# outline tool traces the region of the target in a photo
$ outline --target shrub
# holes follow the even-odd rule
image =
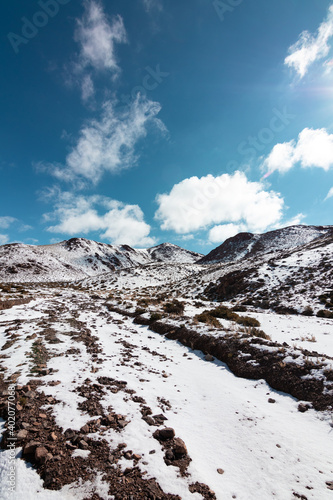
[[[164,304],[164,311],[170,314],[183,314],[184,310],[184,304],[176,299],[175,299],[171,302],[167,302],[169,303]]]
[[[232,308],[232,311],[237,312],[245,312],[247,311],[247,307],[244,305],[237,305]]]
[[[316,315],[317,317],[326,318],[332,319],[333,317],[333,312],[326,310],[319,310]]]
[[[260,322],[254,318],[247,316],[239,316],[236,322],[239,324],[244,325],[242,326],[258,327],[260,326]]]
[[[211,315],[209,311],[204,311],[204,312],[200,314],[195,316],[194,319],[202,323],[204,323],[212,326],[219,327],[221,326],[220,322],[213,316]]]
[[[135,315],[140,315],[144,314],[146,310],[143,308],[137,307],[135,311]]]
[[[313,316],[313,310],[310,306],[306,306],[306,307],[302,313],[302,315],[307,316]]]
[[[254,336],[268,340],[272,340],[271,339],[270,335],[267,334],[263,331],[256,328],[251,328],[249,333]]]
[[[239,317],[237,313],[233,312],[232,310],[225,306],[220,306],[210,311],[210,314],[215,317],[218,318],[226,319],[232,321],[236,321]]]
[[[157,321],[162,319],[162,315],[160,313],[154,312],[152,314],[151,312],[150,319],[152,321]]]

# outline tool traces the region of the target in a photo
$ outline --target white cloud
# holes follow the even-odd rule
[[[95,1],[87,1],[85,4],[85,12],[81,20],[77,20],[77,28],[75,32],[74,38],[80,47],[80,51],[78,65],[78,69],[83,69],[90,66],[97,70],[110,70],[118,74],[119,70],[115,54],[115,43],[123,43],[127,41],[126,33],[122,19],[119,15],[109,22],[105,14],[101,5]]]
[[[91,75],[88,74],[83,77],[81,85],[81,93],[83,101],[86,101],[93,96],[95,92],[94,85]]]
[[[282,221],[282,222],[276,225],[275,225],[274,229],[278,229],[292,226],[299,225],[301,224],[304,219],[305,219],[306,215],[300,213],[286,221]]]
[[[161,11],[163,8],[162,1],[160,0],[143,0],[143,4],[146,11],[149,12],[153,11],[154,10]]]
[[[6,244],[9,240],[9,239],[8,235],[0,234],[0,245],[2,245]]]
[[[58,164],[44,164],[53,175],[62,180],[71,181],[83,178],[97,185],[104,172],[116,172],[133,166],[136,162],[135,147],[138,141],[147,135],[147,129],[150,124],[155,125],[161,132],[166,130],[164,124],[156,116],[161,108],[160,104],[139,95],[124,111],[117,112],[113,103],[109,101],[104,104],[102,116],[99,120],[93,119],[89,121],[82,127],[76,144],[67,156],[65,167]],[[39,164],[39,168],[44,166]]]
[[[329,134],[325,129],[313,129],[305,128],[299,135],[297,141],[292,141],[275,145],[268,157],[264,161],[262,165],[263,170],[271,172],[277,170],[282,173],[288,171],[298,163],[304,168],[309,167],[315,167],[322,168],[327,172],[333,165],[333,134]]]
[[[81,195],[79,196],[69,192],[62,193],[55,190],[51,190],[49,195],[57,195],[58,198],[53,212],[44,215],[44,220],[48,222],[55,220],[58,222],[46,229],[51,232],[66,234],[71,236],[76,235],[86,235],[92,232],[98,231],[101,238],[109,241],[114,244],[127,244],[133,246],[152,246],[155,242],[154,238],[149,236],[151,227],[144,220],[144,214],[138,205],[127,205],[121,202],[97,195],[85,197]]]
[[[302,32],[297,42],[289,48],[289,55],[285,59],[285,64],[290,67],[294,68],[300,77],[303,78],[311,65],[316,61],[325,58],[329,53],[331,48],[329,42],[333,34],[333,4],[329,8],[328,14],[326,20],[321,23],[315,36],[306,31]]]
[[[209,241],[212,243],[221,243],[227,239],[232,237],[239,233],[244,231],[247,228],[243,225],[241,225],[230,223],[231,224],[226,224],[214,226],[209,232]]]
[[[5,229],[7,229],[11,224],[17,220],[17,219],[14,218],[9,216],[4,216],[0,217],[0,228]]]
[[[237,171],[232,175],[226,174],[216,177],[209,175],[200,178],[192,177],[184,180],[178,184],[174,185],[170,193],[157,196],[158,209],[155,215],[156,219],[160,221],[162,230],[173,230],[180,234],[193,232],[214,225],[224,223],[240,224],[252,231],[262,231],[273,224],[275,224],[281,219],[284,202],[280,195],[273,191],[265,191],[263,184],[249,181],[244,173]]]
[[[333,197],[333,186],[329,191],[324,201],[325,201],[330,198]]]

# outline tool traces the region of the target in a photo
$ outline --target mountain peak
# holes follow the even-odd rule
[[[317,226],[295,225],[278,229],[261,234],[244,233],[240,233],[228,239],[218,247],[214,249],[206,256],[200,259],[199,263],[205,263],[222,262],[226,263],[239,260],[261,254],[264,254],[276,251],[291,249],[304,245],[316,239],[333,232],[333,226]]]

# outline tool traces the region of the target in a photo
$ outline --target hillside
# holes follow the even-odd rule
[[[126,246],[113,246],[78,238],[47,246],[7,245],[0,248],[1,270],[7,281],[0,282],[0,496],[5,500],[14,498],[5,483],[11,472],[11,442],[15,436],[16,500],[222,500],[226,498],[253,500],[277,499],[331,500],[333,488],[332,432],[333,388],[333,293],[332,284],[333,238],[331,227],[319,228],[298,226],[263,235],[239,235],[228,242],[233,260],[202,264],[201,256],[167,243],[148,249],[136,250]]]
[[[9,244],[0,246],[0,281],[31,282],[54,281],[66,281],[82,279],[87,276],[94,276],[119,269],[129,268],[156,262],[172,263],[191,263],[199,259],[202,255],[181,248],[175,245],[165,243],[149,249],[134,249],[127,245],[118,246],[97,242],[83,238],[74,238],[55,244],[42,246],[18,244]]]
[[[291,250],[297,247],[300,247],[316,239],[329,234],[333,234],[333,226],[311,226],[299,225],[297,226],[292,226],[272,231],[262,234],[240,233],[235,236],[228,239],[221,245],[214,249],[206,256],[199,260],[199,263],[226,263],[263,255],[263,254],[272,253],[284,250]]]

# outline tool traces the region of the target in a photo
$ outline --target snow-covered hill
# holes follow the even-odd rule
[[[263,235],[238,235],[228,261],[198,264],[195,254],[170,244],[142,250],[75,239],[48,246],[6,245],[0,248],[0,273],[8,279],[0,284],[0,499],[11,500],[13,496],[7,485],[13,474],[13,462],[16,470],[15,499],[60,500],[112,499],[209,500],[231,498],[254,500],[303,498],[309,500],[330,500],[333,489],[332,431],[333,387],[333,294],[332,283],[333,237],[332,227],[306,228],[298,226]]]
[[[165,243],[149,249],[134,249],[127,245],[116,246],[97,242],[83,238],[73,238],[51,245],[38,246],[21,244],[8,244],[0,247],[0,280],[5,282],[9,281],[22,282],[63,281],[77,280],[89,276],[94,276],[116,270],[134,267],[155,262],[176,263],[191,263],[199,259],[202,255],[181,248],[175,245]]]
[[[223,263],[230,262],[274,252],[291,249],[302,246],[316,239],[324,236],[328,234],[333,234],[333,226],[312,226],[298,225],[272,231],[262,234],[240,233],[235,236],[228,239],[221,245],[213,250],[206,256],[201,259],[199,263],[215,263],[219,262]]]
[[[333,290],[332,286],[333,252],[333,234],[329,233],[304,245],[296,248],[245,259],[231,266],[225,265],[215,269],[214,278],[206,274],[202,282],[205,295],[211,299],[222,301],[231,300],[249,306],[266,309],[272,309],[278,312],[289,312],[309,314],[313,312],[324,311],[323,316],[333,314]],[[209,283],[205,289],[204,283]]]

